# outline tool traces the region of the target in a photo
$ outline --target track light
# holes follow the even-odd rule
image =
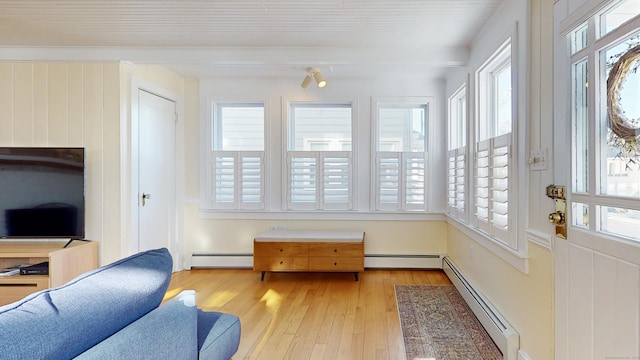
[[[310,85],[312,79],[316,79],[315,80],[319,88],[324,88],[327,84],[327,82],[317,68],[308,68],[307,70],[307,74],[302,83],[301,82],[301,87],[305,89],[307,89]]]
[[[312,80],[312,76],[308,74],[307,74],[302,83],[301,82],[301,87],[305,89],[307,89],[309,86]]]
[[[314,77],[316,81],[319,88],[322,88],[326,86],[327,84],[326,80],[323,77],[319,71],[317,71],[314,73]]]

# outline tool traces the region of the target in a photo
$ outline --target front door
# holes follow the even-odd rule
[[[584,3],[592,9],[580,9],[571,13],[566,1],[556,4],[556,26],[555,65],[554,146],[555,182],[565,186],[567,197],[567,238],[555,237],[554,242],[555,306],[556,315],[555,334],[555,358],[571,360],[640,359],[640,215],[640,153],[628,152],[628,146],[639,146],[640,92],[640,73],[633,71],[640,57],[640,8],[637,0],[603,2],[595,7],[593,1]],[[620,126],[638,131],[629,136],[625,135]],[[578,12],[589,16],[574,16]],[[626,84],[617,88],[616,82]],[[623,68],[615,69],[622,62]]]
[[[175,102],[143,90],[138,89],[138,182],[137,186],[138,200],[138,245],[138,251],[164,247],[168,248],[175,258],[176,220],[176,188],[175,184],[176,132],[176,106]]]

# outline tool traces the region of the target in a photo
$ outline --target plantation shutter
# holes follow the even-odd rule
[[[476,161],[476,180],[475,209],[476,225],[479,229],[510,246],[515,247],[509,235],[509,177],[510,155],[510,133],[483,141],[477,144]]]
[[[217,209],[259,209],[264,207],[264,187],[262,179],[264,178],[264,152],[246,152],[224,151],[214,151],[212,157],[210,173],[213,178],[213,182],[214,188],[212,192],[211,207]]]
[[[376,202],[376,209],[381,210],[421,210],[425,208],[426,204],[426,194],[425,190],[426,186],[425,175],[425,153],[399,152],[377,152],[376,167],[376,187],[377,191]]]
[[[449,213],[454,216],[461,219],[465,217],[465,171],[466,149],[465,147],[455,149],[448,151],[447,197],[447,200],[449,208]]]
[[[289,183],[288,208],[298,210],[352,210],[352,153],[348,151],[290,151],[287,155],[287,162]]]

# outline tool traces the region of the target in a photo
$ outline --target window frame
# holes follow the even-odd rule
[[[205,167],[201,179],[201,190],[200,207],[204,210],[265,211],[269,206],[269,198],[267,194],[269,174],[266,154],[269,145],[268,130],[268,99],[250,100],[234,100],[207,98],[207,107],[205,123],[204,140],[205,149],[204,154]],[[222,138],[221,129],[222,121],[221,117],[223,107],[242,107],[243,105],[251,107],[263,107],[263,150],[216,150]],[[243,178],[234,175],[242,172],[243,161],[249,158],[258,158],[260,176],[259,195],[259,201],[243,201],[242,192]],[[233,159],[232,164],[227,163],[226,167],[233,166],[233,201],[217,201],[216,194],[219,189],[216,185],[216,173],[220,158]]]
[[[429,159],[432,153],[434,125],[434,112],[435,102],[433,97],[381,97],[372,99],[371,154],[371,180],[370,184],[371,190],[370,207],[372,211],[415,212],[428,212],[432,206],[429,194],[431,185],[429,171],[436,171],[430,167],[433,162]],[[423,152],[403,151],[386,151],[378,150],[380,144],[385,143],[379,141],[380,111],[384,108],[402,108],[406,109],[417,108],[423,108],[425,116],[423,125],[425,133],[425,143]],[[398,170],[398,203],[381,203],[381,199],[380,179],[381,159],[392,159],[397,158]],[[406,180],[407,175],[411,163],[422,158],[423,174],[422,188],[424,193],[422,204],[412,204],[407,201],[406,191],[409,186]]]
[[[606,115],[606,105],[602,100],[606,95],[606,84],[608,76],[606,69],[606,52],[634,36],[640,36],[640,15],[630,18],[607,31],[602,29],[602,16],[624,2],[613,1],[603,8],[591,14],[585,21],[566,30],[565,36],[570,41],[576,38],[576,31],[583,30],[586,34],[585,45],[577,49],[569,48],[566,60],[567,72],[571,84],[571,92],[567,94],[568,104],[568,115],[571,120],[572,138],[571,171],[569,176],[571,186],[568,187],[568,201],[567,218],[569,234],[577,231],[626,243],[636,246],[640,245],[640,239],[618,232],[610,231],[607,227],[609,212],[629,212],[640,213],[638,206],[639,198],[607,193],[603,188],[603,178],[608,175],[610,157],[606,157],[608,146],[603,140],[607,131],[607,125],[603,119]],[[587,144],[586,154],[587,159],[578,166],[576,156],[576,147],[580,139],[574,133],[578,116],[575,109],[577,99],[574,95],[577,75],[575,69],[580,64],[585,64],[587,81],[589,85],[584,92],[588,106],[584,113],[586,128],[581,140]]]
[[[468,121],[468,108],[469,101],[466,81],[448,98],[447,125],[447,180],[446,184],[447,194],[447,210],[448,214],[465,223],[468,223],[468,202],[466,198],[468,193],[467,186],[469,182],[467,173],[468,167],[467,163],[468,155],[467,137]],[[457,132],[455,142],[451,133]]]
[[[354,160],[358,158],[356,154],[357,144],[357,123],[353,101],[286,101],[286,123],[283,127],[282,194],[283,211],[356,211],[354,199],[357,193],[357,181]],[[321,151],[313,150],[299,150],[291,149],[295,146],[294,117],[294,107],[307,108],[319,108],[326,107],[349,108],[351,116],[351,150],[345,151],[325,150]],[[301,158],[307,157],[315,159],[315,192],[315,200],[311,202],[292,201],[293,189],[291,182],[293,174],[293,156]],[[328,188],[325,175],[330,167],[324,167],[333,159],[346,159],[348,166],[347,173],[348,177],[347,181],[348,191],[346,201],[341,203],[327,201],[330,196],[326,191]],[[322,139],[313,137],[313,140],[317,142]],[[344,142],[344,138],[339,140]]]
[[[470,178],[473,190],[469,203],[471,224],[475,229],[483,234],[493,241],[516,252],[521,250],[522,245],[518,239],[518,229],[516,220],[519,215],[517,211],[508,211],[507,232],[497,227],[492,217],[498,213],[492,209],[495,202],[491,185],[498,178],[491,174],[494,165],[495,149],[506,147],[508,152],[508,187],[508,209],[517,209],[516,198],[520,175],[514,165],[516,157],[515,150],[518,146],[517,131],[518,114],[517,79],[517,44],[514,44],[516,37],[512,35],[500,43],[483,64],[475,70],[476,93],[474,99],[476,114],[474,121],[475,130],[472,137],[470,147],[472,154],[469,164],[472,174]],[[506,65],[510,67],[511,73],[511,131],[507,133],[500,133],[497,122],[497,88],[494,83],[498,77],[494,75],[505,69]],[[488,151],[487,178],[487,205],[488,217],[487,222],[476,212],[479,208],[483,208],[482,201],[484,195],[479,192],[479,176],[485,177],[479,172],[478,155],[482,144],[488,145],[484,150]],[[488,122],[483,127],[479,124],[483,121]],[[510,140],[505,145],[507,135]]]

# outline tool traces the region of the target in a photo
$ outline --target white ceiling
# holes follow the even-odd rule
[[[439,76],[446,67],[463,64],[467,59],[468,45],[499,4],[498,0],[185,0],[0,0],[0,60],[124,60],[164,65],[186,76],[253,76],[257,74],[269,76],[297,76],[307,67],[314,66],[338,76],[360,76],[371,72],[388,71],[417,72],[425,76]]]

